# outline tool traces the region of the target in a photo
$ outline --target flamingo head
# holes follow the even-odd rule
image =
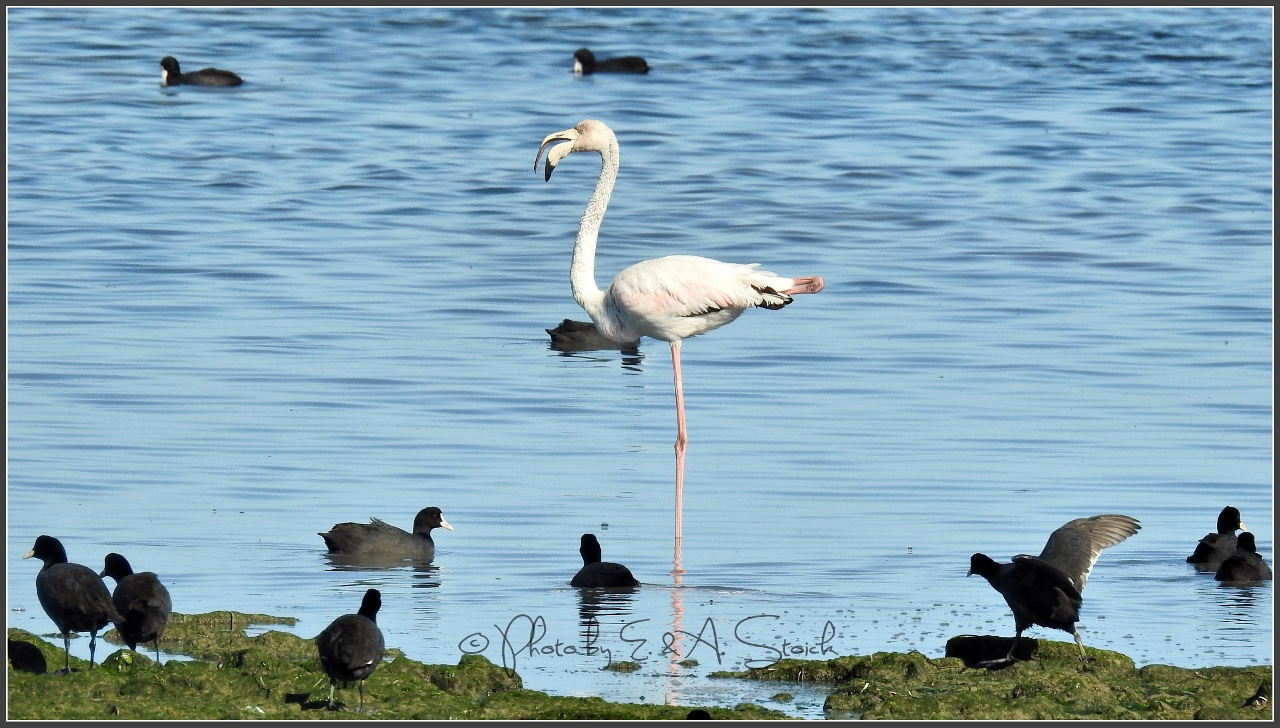
[[[536,171],[543,152],[551,142],[559,141],[563,142],[551,148],[547,155],[544,179],[548,181],[554,169],[564,157],[573,152],[594,151],[602,153],[612,146],[616,148],[617,142],[615,135],[607,125],[600,121],[588,119],[581,122],[573,128],[551,134],[545,137],[535,158],[534,170]]]

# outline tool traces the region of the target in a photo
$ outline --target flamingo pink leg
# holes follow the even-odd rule
[[[688,441],[686,427],[680,359],[681,342],[677,340],[671,342],[672,361],[673,363],[678,435],[675,443],[676,465],[675,517],[675,546],[674,569],[675,573],[683,573],[681,566],[682,524],[682,498],[686,447]]]

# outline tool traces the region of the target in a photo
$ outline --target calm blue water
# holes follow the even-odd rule
[[[982,578],[965,578],[970,553],[1038,553],[1051,530],[1076,517],[1117,511],[1140,519],[1142,532],[1102,555],[1088,584],[1080,626],[1085,644],[1126,652],[1140,664],[1243,665],[1273,662],[1273,587],[1223,588],[1182,561],[1225,505],[1236,505],[1272,560],[1272,12],[1266,9],[597,9],[53,9],[8,10],[8,624],[52,633],[33,591],[37,565],[19,558],[41,532],[61,537],[73,561],[97,566],[110,550],[163,577],[180,612],[226,609],[295,616],[309,638],[378,586],[386,641],[419,661],[455,663],[468,643],[499,663],[502,643],[542,616],[546,637],[585,652],[582,623],[596,615],[611,659],[645,659],[638,673],[601,672],[601,654],[520,654],[517,666],[529,688],[615,700],[732,705],[746,700],[820,718],[822,692],[797,689],[794,704],[769,703],[778,688],[705,678],[771,656],[782,640],[845,654],[914,649],[936,656],[954,634],[1013,634],[1012,615]],[[779,311],[757,310],[683,348],[689,428],[682,579],[672,577],[673,405],[669,350],[645,339],[639,353],[551,351],[543,329],[584,315],[571,298],[567,272],[574,233],[600,166],[591,155],[570,156],[548,184],[531,166],[542,137],[587,118],[604,119],[619,136],[623,168],[600,236],[599,283],[637,260],[684,252],[827,279],[827,289]],[[442,533],[432,568],[352,569],[329,563],[318,530],[375,515],[406,528],[426,505],[438,505],[457,530]],[[567,587],[586,531],[646,585],[636,594],[592,604]],[[187,71],[217,65],[247,79],[240,89],[160,88],[159,58],[173,54]],[[654,69],[646,76],[572,76],[572,51],[586,44],[600,56],[642,54]],[[678,627],[678,656],[660,654]],[[1071,638],[1035,627],[1030,637]]]

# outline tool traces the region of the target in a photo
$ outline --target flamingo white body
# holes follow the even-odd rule
[[[760,270],[758,264],[735,264],[697,256],[673,255],[640,262],[623,269],[603,292],[595,281],[594,262],[599,230],[619,170],[619,147],[613,131],[601,121],[586,119],[573,128],[546,136],[535,158],[535,171],[544,150],[554,141],[564,142],[551,148],[546,160],[545,177],[548,181],[556,165],[569,153],[589,151],[600,153],[603,169],[581,220],[574,247],[570,276],[572,293],[602,335],[617,342],[630,342],[646,336],[671,343],[677,412],[676,543],[679,554],[684,453],[687,444],[680,359],[681,340],[711,331],[733,321],[749,307],[778,309],[790,303],[794,294],[821,292],[824,284],[820,276],[791,278]]]

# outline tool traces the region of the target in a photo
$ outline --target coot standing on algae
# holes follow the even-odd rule
[[[594,73],[622,73],[645,74],[650,70],[644,58],[637,56],[630,56],[598,60],[588,48],[582,48],[575,52],[573,71],[575,75],[588,75]]]
[[[1240,513],[1237,508],[1229,506],[1223,509],[1218,516],[1216,533],[1210,533],[1201,539],[1192,555],[1187,557],[1186,562],[1195,565],[1198,571],[1207,572],[1216,571],[1223,561],[1230,557],[1236,552],[1237,542],[1235,531],[1247,529],[1242,522]]]
[[[1076,627],[1082,600],[1081,594],[1092,568],[1103,549],[1116,545],[1141,529],[1138,521],[1128,516],[1109,514],[1072,520],[1053,532],[1039,557],[1018,554],[1010,564],[999,564],[983,553],[972,554],[969,575],[980,574],[1004,597],[1015,617],[1016,634],[1006,658],[985,662],[985,667],[1014,661],[1014,648],[1023,631],[1035,624],[1072,633],[1084,659],[1088,659]]]
[[[1215,573],[1215,580],[1227,582],[1251,582],[1273,580],[1272,572],[1266,563],[1257,552],[1254,535],[1247,531],[1240,534],[1237,540],[1237,548],[1232,556],[1224,560]]]
[[[172,56],[165,56],[160,63],[162,70],[162,86],[191,85],[226,87],[240,86],[244,81],[238,75],[232,72],[210,67],[189,73],[183,74],[180,70],[179,62]]]
[[[105,558],[101,577],[111,577],[117,582],[112,598],[113,605],[123,618],[123,622],[116,622],[117,631],[130,649],[136,650],[137,643],[154,642],[156,660],[159,664],[159,641],[170,620],[172,604],[169,592],[153,572],[134,573],[130,564],[125,557],[117,553],[110,553]]]
[[[47,535],[40,535],[33,546],[22,558],[38,558],[45,563],[36,578],[36,592],[41,605],[63,636],[66,656],[66,667],[57,674],[70,673],[69,654],[70,632],[90,632],[90,666],[93,667],[97,632],[110,622],[120,623],[124,620],[112,604],[111,595],[102,579],[88,567],[68,562],[65,550],[59,540]]]
[[[375,619],[381,605],[380,592],[376,589],[369,589],[364,596],[358,613],[340,616],[315,638],[323,670],[330,678],[329,710],[337,709],[333,701],[334,689],[338,682],[359,681],[360,704],[358,712],[363,712],[363,683],[376,669],[384,656],[384,639]]]
[[[337,524],[327,533],[320,533],[331,554],[341,554],[353,556],[406,558],[429,563],[434,557],[434,543],[429,532],[435,528],[440,527],[453,531],[453,527],[443,518],[441,510],[437,507],[429,507],[422,510],[415,516],[412,534],[373,517],[368,524],[350,522]]]
[[[621,564],[601,561],[602,555],[601,547],[595,535],[588,533],[581,536],[580,553],[585,564],[571,580],[571,586],[585,588],[637,587],[641,585],[626,567]]]

